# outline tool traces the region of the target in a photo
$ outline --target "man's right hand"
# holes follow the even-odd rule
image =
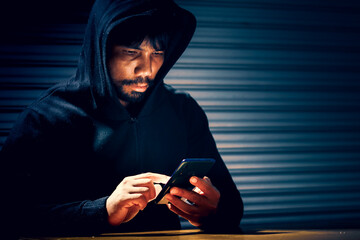
[[[147,203],[154,199],[159,192],[160,191],[154,187],[154,182],[159,183],[166,183],[169,179],[169,177],[165,175],[154,173],[146,173],[124,178],[114,191],[109,197],[106,202],[106,207],[108,214],[108,220],[111,225],[115,226],[125,222],[129,221],[136,216],[139,211],[144,209],[147,205]]]

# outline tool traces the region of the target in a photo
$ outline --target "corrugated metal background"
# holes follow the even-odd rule
[[[205,110],[209,118],[210,126],[222,155],[244,199],[245,213],[242,227],[271,228],[327,228],[360,227],[360,51],[360,2],[355,1],[315,0],[292,1],[276,0],[223,0],[194,1],[188,0],[177,0],[179,4],[194,13],[198,20],[198,27],[193,40],[183,56],[167,76],[166,82],[177,88],[190,92]],[[67,78],[74,73],[90,3],[84,1],[82,6],[72,7],[66,3],[47,3],[48,12],[21,11],[23,18],[39,14],[48,18],[40,24],[41,17],[37,18],[25,27],[19,28],[22,23],[6,29],[12,33],[0,46],[0,146],[4,141],[20,110],[39,96],[42,91],[57,82]],[[66,13],[59,15],[58,6]],[[26,7],[33,7],[31,2]]]

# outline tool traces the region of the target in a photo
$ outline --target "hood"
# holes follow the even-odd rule
[[[71,81],[77,85],[86,86],[90,88],[92,99],[92,108],[97,109],[102,108],[110,103],[119,103],[115,90],[107,71],[106,60],[106,45],[109,34],[114,27],[122,24],[126,21],[138,17],[151,16],[156,14],[163,17],[165,22],[172,24],[171,29],[173,29],[169,37],[169,45],[164,62],[156,77],[157,86],[161,84],[165,76],[182,54],[188,45],[192,37],[195,30],[196,22],[195,18],[191,13],[175,4],[172,0],[97,0],[94,4],[90,14],[78,65],[77,71],[75,76]],[[152,94],[154,96],[155,89]]]

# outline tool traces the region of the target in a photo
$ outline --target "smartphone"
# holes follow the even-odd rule
[[[154,201],[157,204],[159,204],[165,195],[169,192],[171,188],[175,186],[181,188],[189,189],[190,190],[195,187],[191,184],[190,184],[189,180],[192,176],[196,176],[202,179],[206,175],[211,168],[215,162],[215,160],[210,158],[193,158],[187,159],[182,160],[178,167],[174,172],[169,180],[162,188],[162,189]]]

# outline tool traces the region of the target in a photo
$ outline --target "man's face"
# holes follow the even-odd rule
[[[164,51],[154,49],[148,38],[145,38],[139,47],[135,48],[130,48],[126,46],[113,46],[111,50],[111,56],[108,62],[108,67],[110,75],[115,86],[121,103],[126,106],[128,103],[141,101],[150,87],[154,84],[155,77],[164,61]]]

